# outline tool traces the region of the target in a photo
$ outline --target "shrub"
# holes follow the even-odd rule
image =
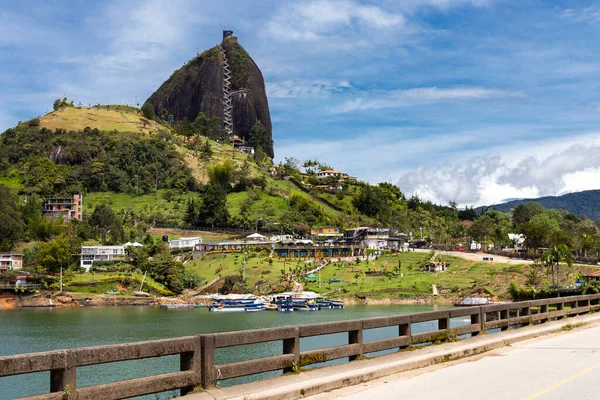
[[[148,119],[153,120],[156,118],[155,111],[153,105],[147,102],[142,106],[141,111],[144,117]]]

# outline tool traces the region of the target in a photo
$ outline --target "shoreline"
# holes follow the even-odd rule
[[[204,305],[208,302],[186,296],[182,297],[145,297],[123,296],[114,296],[99,294],[93,294],[46,292],[28,296],[21,296],[9,293],[0,293],[0,310],[20,308],[55,308],[78,307],[109,307],[132,306],[158,306],[165,304],[191,303]],[[343,301],[345,305],[421,305],[452,305],[460,299],[438,296],[406,298],[380,297],[374,298],[367,297],[363,299],[355,296],[343,296],[335,298]]]

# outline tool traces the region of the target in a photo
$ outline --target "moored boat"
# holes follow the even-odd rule
[[[189,303],[185,303],[183,304],[162,304],[161,303],[160,308],[167,309],[185,309],[194,308],[194,304]]]
[[[295,301],[292,303],[294,311],[318,311],[320,310],[319,306],[315,303],[308,302],[304,301]]]

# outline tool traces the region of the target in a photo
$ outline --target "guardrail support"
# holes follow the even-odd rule
[[[440,330],[444,330],[449,329],[450,325],[449,322],[449,318],[448,316],[443,318],[438,319],[438,329]]]
[[[300,344],[299,327],[296,327],[295,331],[295,335],[293,338],[283,339],[283,354],[294,354],[294,360],[295,366],[291,366],[283,370],[284,373],[292,372],[296,372],[299,367],[300,357]]]
[[[351,344],[359,344],[360,346],[360,350],[358,355],[354,355],[349,357],[349,361],[352,361],[357,359],[363,352],[363,333],[362,329],[358,329],[360,330],[353,330],[348,332],[348,343]]]
[[[50,392],[65,392],[74,393],[76,389],[76,358],[74,353],[67,349],[64,353],[65,362],[64,363],[65,368],[50,370]]]
[[[471,324],[478,324],[479,326],[479,330],[478,332],[474,332],[470,335],[475,336],[476,336],[480,334],[481,333],[485,333],[485,323],[484,319],[485,313],[484,315],[483,307],[479,306],[478,309],[479,312],[476,314],[471,314],[470,318],[471,320]]]
[[[194,351],[180,353],[180,371],[194,371],[196,376],[196,385],[200,384],[201,378],[201,340],[200,336],[197,336],[197,340],[194,341]],[[180,389],[180,395],[182,396],[188,394],[194,390],[195,386],[187,386]]]
[[[214,370],[214,361],[215,341],[215,337],[212,335],[200,335],[201,339],[201,348],[200,352],[201,356],[201,364],[200,368],[201,372],[201,376],[200,383],[203,388],[207,388],[213,386],[214,382],[213,372]]]
[[[411,329],[411,324],[412,323],[408,322],[407,323],[403,323],[398,326],[399,336],[407,336],[409,340],[409,346],[411,343],[412,334]],[[409,347],[407,346],[401,346],[400,349],[403,349]]]

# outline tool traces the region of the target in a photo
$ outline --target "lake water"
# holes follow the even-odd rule
[[[81,347],[123,343],[209,333],[306,324],[392,315],[448,308],[440,306],[421,306],[389,305],[385,306],[349,306],[340,310],[324,310],[317,312],[302,312],[284,313],[267,311],[256,313],[211,313],[206,308],[198,309],[168,310],[155,307],[67,308],[0,310],[0,356]],[[179,355],[157,358],[77,368],[77,382],[80,387],[176,371],[179,367]],[[0,400],[46,393],[49,389],[49,372],[0,378]],[[215,355],[217,364],[264,356],[281,354],[281,342],[259,344],[218,350]],[[301,339],[301,351],[338,345],[347,343],[347,334]],[[382,328],[364,332],[365,341],[395,336],[398,328]],[[278,374],[268,373],[252,378],[241,378],[220,382],[224,386]],[[413,331],[436,329],[434,325],[420,324],[413,327]],[[160,397],[167,398],[174,396],[172,391]],[[454,325],[461,322],[452,321]]]

